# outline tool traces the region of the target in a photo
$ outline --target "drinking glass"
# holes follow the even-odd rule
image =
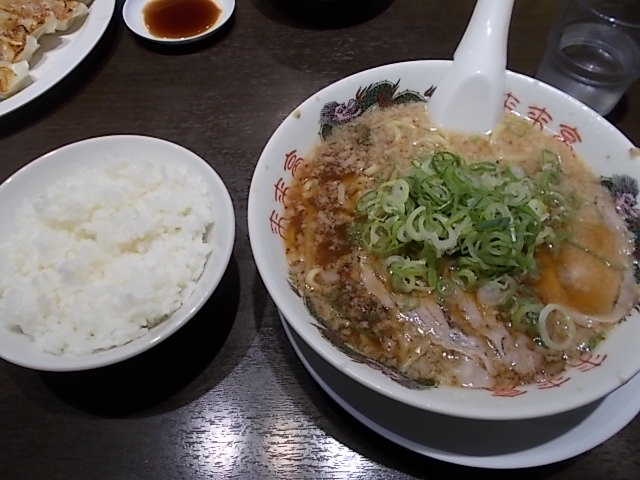
[[[569,0],[551,30],[545,54],[538,68],[536,76],[539,80],[552,85],[570,94],[603,115],[608,114],[616,105],[631,83],[640,77],[640,0]]]

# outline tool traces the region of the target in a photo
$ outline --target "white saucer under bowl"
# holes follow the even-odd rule
[[[636,375],[632,380],[603,399],[572,411],[545,417],[522,420],[500,421],[467,419],[436,414],[401,403],[367,388],[335,368],[311,349],[289,325],[284,316],[280,314],[285,331],[302,363],[316,381],[332,399],[363,424],[387,439],[419,454],[451,463],[468,466],[499,469],[526,468],[551,464],[577,456],[594,448],[609,439],[633,420],[640,410],[640,375]]]

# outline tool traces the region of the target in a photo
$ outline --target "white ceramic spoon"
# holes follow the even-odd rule
[[[465,32],[454,54],[454,59],[451,66],[439,84],[429,102],[428,107],[432,120],[446,128],[471,133],[483,134],[489,132],[502,118],[506,76],[507,39],[514,0],[477,0],[472,16]]]

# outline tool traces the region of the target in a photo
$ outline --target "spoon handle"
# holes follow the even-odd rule
[[[506,77],[507,43],[509,26],[514,0],[478,0],[466,30],[454,54],[454,60],[436,89],[429,103],[429,111],[432,119],[437,123],[447,128],[472,133],[487,133],[498,123],[502,115]]]
[[[481,69],[485,61],[489,60],[505,69],[507,57],[506,51],[509,27],[514,0],[477,0],[476,6],[463,36],[454,54],[454,60],[461,56],[466,60],[475,61]],[[491,53],[491,58],[487,58],[487,53]]]

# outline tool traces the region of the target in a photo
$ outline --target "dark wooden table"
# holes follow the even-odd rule
[[[370,15],[312,13],[285,7],[284,0],[239,0],[232,22],[212,39],[184,48],[167,48],[140,42],[123,24],[118,0],[115,15],[104,38],[81,65],[51,90],[23,108],[0,118],[0,180],[52,148],[88,137],[118,133],[153,135],[180,143],[208,160],[226,182],[236,207],[237,231],[233,257],[220,287],[199,315],[170,339],[137,358],[96,371],[58,374],[31,371],[0,360],[0,479],[66,479],[317,478],[444,478],[481,473],[476,469],[449,464],[415,454],[371,432],[332,401],[306,372],[290,345],[254,265],[246,227],[247,194],[252,173],[263,146],[278,124],[298,103],[322,87],[346,75],[380,64],[412,59],[451,57],[475,3],[471,0],[367,0]],[[494,470],[492,478],[640,479],[640,419],[636,419],[616,436],[581,456],[552,465],[518,471]],[[546,35],[557,9],[556,0],[516,0],[509,46],[509,69],[532,75],[543,52]],[[640,144],[640,84],[636,82],[610,118],[635,144]]]

